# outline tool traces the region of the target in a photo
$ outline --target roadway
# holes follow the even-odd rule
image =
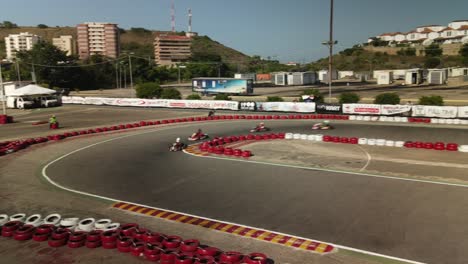
[[[180,153],[171,153],[167,151],[168,144],[178,137],[185,138],[199,127],[211,135],[230,135],[243,134],[255,124],[254,120],[217,123],[187,124],[162,129],[146,130],[142,133],[103,143],[72,154],[49,166],[46,173],[54,181],[68,188],[122,200],[287,233],[412,260],[430,263],[465,263],[468,258],[468,224],[468,188],[409,181],[368,177],[336,172],[330,172],[196,157]],[[337,124],[337,129],[326,134],[392,139],[397,140],[451,141],[468,144],[465,130],[442,128],[418,128],[406,126],[377,125]],[[306,126],[304,121],[268,121],[267,125],[275,131],[309,132],[310,120]]]

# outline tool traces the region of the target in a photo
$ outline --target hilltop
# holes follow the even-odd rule
[[[153,44],[154,40],[157,35],[163,33],[169,33],[169,32],[149,30],[142,28],[133,28],[129,29],[121,29],[121,47],[122,51],[128,51],[135,52],[136,55],[147,57],[154,57]],[[234,49],[228,47],[218,42],[213,40],[207,36],[194,37],[192,48],[194,53],[208,53],[211,55],[219,56],[223,62],[235,61],[236,62],[245,63],[250,60],[250,57]],[[41,36],[44,39],[48,41],[52,41],[52,38],[62,35],[71,35],[76,39],[76,27],[53,27],[43,28],[24,26],[25,27],[9,28],[0,28],[0,58],[5,58],[5,47],[4,38],[10,34],[16,34],[22,32],[27,32]],[[180,32],[176,34],[184,34],[184,32]]]

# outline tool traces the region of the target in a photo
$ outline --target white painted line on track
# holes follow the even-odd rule
[[[367,151],[362,147],[358,145],[356,146],[359,148],[365,153],[367,157],[367,160],[366,164],[358,171],[363,171],[370,165],[372,158],[372,157],[368,151]]]
[[[117,202],[133,204],[138,206],[145,207],[157,210],[163,210],[168,212],[186,215],[192,217],[201,218],[226,224],[236,225],[241,227],[255,229],[262,231],[275,233],[281,235],[295,237],[300,239],[317,241],[316,242],[328,244],[340,249],[347,250],[368,255],[414,264],[424,264],[423,262],[419,262],[372,252],[335,244],[288,234],[270,230],[233,223],[185,213],[171,210],[163,208],[159,208],[150,206],[112,198],[76,190],[63,186],[55,182],[48,176],[46,172],[49,166],[69,156],[78,152],[98,145],[117,140],[129,137],[152,133],[162,130],[173,129],[173,126],[169,126],[139,133],[132,134],[106,140],[91,144],[68,153],[61,156],[45,165],[42,169],[42,176],[51,184],[57,188],[81,195],[97,198],[113,202]],[[347,172],[334,170],[321,169],[317,169],[305,167],[290,165],[275,164],[271,163],[254,161],[240,160],[208,156],[203,157],[217,159],[238,161],[269,165],[314,170],[320,170],[332,172],[348,174],[369,176],[402,180],[410,180],[401,178],[369,175],[358,173]],[[433,183],[454,186],[459,186],[452,184],[444,184],[435,182],[425,181],[411,180],[417,182]],[[197,156],[193,154],[184,151],[186,154]],[[461,185],[458,187],[468,187],[468,185]],[[188,127],[186,126],[177,126],[180,127]]]

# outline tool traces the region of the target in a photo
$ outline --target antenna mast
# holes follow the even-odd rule
[[[188,26],[188,32],[191,33],[192,31],[192,11],[190,7],[188,10],[189,23]]]
[[[175,9],[174,0],[171,0],[171,22],[172,32],[175,32]]]

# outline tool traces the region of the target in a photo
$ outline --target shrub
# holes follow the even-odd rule
[[[428,105],[443,106],[444,104],[444,102],[443,97],[434,95],[430,95],[432,96],[423,96],[419,98],[419,105]]]
[[[232,99],[228,96],[230,95],[224,94],[217,94],[214,99],[215,100],[225,100],[229,101]]]
[[[201,100],[201,96],[198,94],[192,94],[190,95],[189,95],[185,98],[188,100]]]
[[[268,96],[267,98],[267,102],[282,102],[285,100],[282,97],[278,96]]]
[[[161,98],[164,99],[182,99],[181,93],[176,89],[174,88],[166,88],[165,90],[164,88],[161,94]]]
[[[158,83],[150,82],[151,83],[146,83],[138,84],[136,87],[136,96],[139,98],[151,99],[152,98],[160,98],[162,90]]]
[[[360,97],[358,94],[351,92],[344,92],[346,93],[342,93],[339,97],[339,102],[340,104],[349,103],[357,103],[360,101]]]
[[[393,105],[401,103],[400,102],[400,98],[398,94],[396,93],[384,93],[377,95],[374,100],[374,103],[377,104],[389,104]]]
[[[38,24],[37,27],[42,29],[47,28],[48,28],[48,26],[44,24]]]
[[[441,61],[440,58],[436,57],[427,57],[425,60],[424,64],[425,68],[431,69],[432,68],[436,68],[441,65]]]
[[[314,97],[314,101],[318,103],[322,103],[324,102],[324,98],[323,96],[318,89],[307,89],[303,91],[302,95],[313,95]],[[302,101],[302,98],[300,98],[300,101]]]

